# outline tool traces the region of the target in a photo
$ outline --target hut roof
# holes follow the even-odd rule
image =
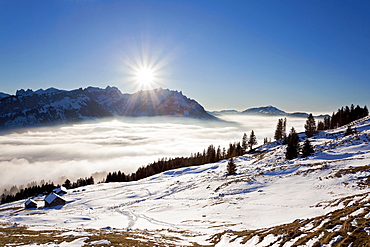
[[[32,203],[37,204],[36,201],[32,200],[33,199],[28,199],[25,203],[25,205],[28,205]]]
[[[57,188],[52,191],[57,194],[61,193],[65,193],[66,194],[67,193],[67,189],[65,187],[61,186]]]
[[[65,200],[63,198],[58,195],[54,193],[50,193],[50,194],[46,196],[44,200],[49,204],[50,204],[57,198],[59,198],[63,200],[64,202]]]

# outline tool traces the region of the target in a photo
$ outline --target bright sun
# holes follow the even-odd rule
[[[142,85],[148,86],[153,83],[155,78],[153,71],[154,70],[152,70],[148,68],[142,68],[138,70],[137,69],[136,77],[137,81]]]

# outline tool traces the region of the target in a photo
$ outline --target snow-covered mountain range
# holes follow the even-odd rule
[[[225,110],[209,112],[215,116],[219,115],[232,114],[243,114],[250,115],[271,116],[276,116],[297,117],[302,117],[306,118],[310,115],[308,113],[300,112],[288,113],[273,106],[269,105],[270,106],[259,107],[249,108],[243,111],[231,110]],[[331,117],[328,115],[320,115],[315,117],[321,118],[326,117]]]
[[[217,118],[207,113],[201,105],[194,100],[188,98],[180,92],[161,88],[153,90],[142,91],[132,94],[122,94],[118,88],[109,86],[104,89],[93,87],[68,91],[51,88],[45,90],[41,89],[36,91],[30,90],[18,90],[15,95],[0,94],[0,128],[19,127],[45,125],[70,122],[116,116],[165,116],[188,117],[202,119],[213,120]]]
[[[286,146],[277,141],[258,147],[255,152],[236,158],[237,175],[226,176],[227,160],[214,163],[171,170],[134,182],[106,183],[92,185],[69,191],[63,197],[67,203],[61,209],[43,208],[43,196],[33,198],[39,205],[38,209],[24,210],[24,200],[7,204],[0,205],[0,244],[5,245],[9,243],[19,246],[78,246],[100,244],[117,247],[121,242],[129,246],[273,246],[368,246],[370,235],[370,116],[334,130],[322,131],[309,139],[315,147],[315,153],[306,158],[299,157],[290,161],[285,158]],[[299,133],[301,145],[306,138],[305,133]],[[348,126],[357,131],[346,135]],[[17,238],[10,238],[16,234]]]

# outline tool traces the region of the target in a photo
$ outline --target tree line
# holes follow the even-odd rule
[[[47,194],[51,193],[54,189],[60,186],[60,185],[54,185],[54,183],[53,182],[49,182],[45,183],[42,181],[40,185],[37,185],[37,182],[33,182],[29,186],[25,188],[17,189],[17,192],[13,192],[16,190],[12,189],[8,192],[6,191],[5,190],[1,196],[1,204],[7,203],[19,200],[26,199],[30,197],[36,196],[40,194]],[[91,177],[85,178],[81,178],[77,179],[77,181],[72,183],[69,179],[65,179],[67,180],[61,185],[67,189],[71,189],[80,187],[88,185],[94,184],[94,179],[91,175]],[[15,186],[11,187],[14,188]]]
[[[256,135],[255,135],[253,129],[248,137],[245,132],[241,142],[229,143],[228,149],[219,147],[218,145],[217,149],[214,145],[209,145],[208,148],[203,150],[203,152],[198,152],[190,155],[190,157],[162,158],[155,162],[149,164],[145,166],[139,167],[136,172],[127,175],[123,172],[120,171],[116,172],[109,172],[106,177],[105,182],[121,182],[136,181],[166,171],[178,168],[217,162],[221,160],[237,157],[243,155],[247,152],[253,151],[253,147],[258,144]]]
[[[89,185],[93,185],[95,182],[93,176],[89,176],[91,177],[81,178],[77,179],[77,181],[72,183],[69,179],[66,179],[64,183],[61,185],[63,186],[67,189],[72,189],[80,187]]]
[[[7,203],[19,200],[24,199],[48,192],[50,192],[54,189],[56,188],[56,187],[52,181],[51,183],[47,183],[40,185],[35,185],[21,189],[16,193],[14,194],[10,194],[3,193],[1,196],[1,204]]]
[[[334,129],[343,126],[352,122],[358,119],[365,117],[369,115],[369,112],[367,106],[361,107],[358,104],[356,107],[352,104],[349,108],[349,106],[342,107],[342,108],[337,110],[337,112],[333,112],[331,117],[325,117],[323,121],[319,121],[317,127],[318,130],[323,130]]]

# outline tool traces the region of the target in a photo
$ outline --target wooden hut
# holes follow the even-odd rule
[[[53,207],[62,205],[62,206],[66,204],[66,201],[60,196],[54,193],[50,193],[50,194],[46,196],[44,200],[45,202],[45,207]]]
[[[36,201],[32,200],[33,199],[28,199],[25,203],[25,208],[31,209],[32,208],[37,208],[37,205]]]

